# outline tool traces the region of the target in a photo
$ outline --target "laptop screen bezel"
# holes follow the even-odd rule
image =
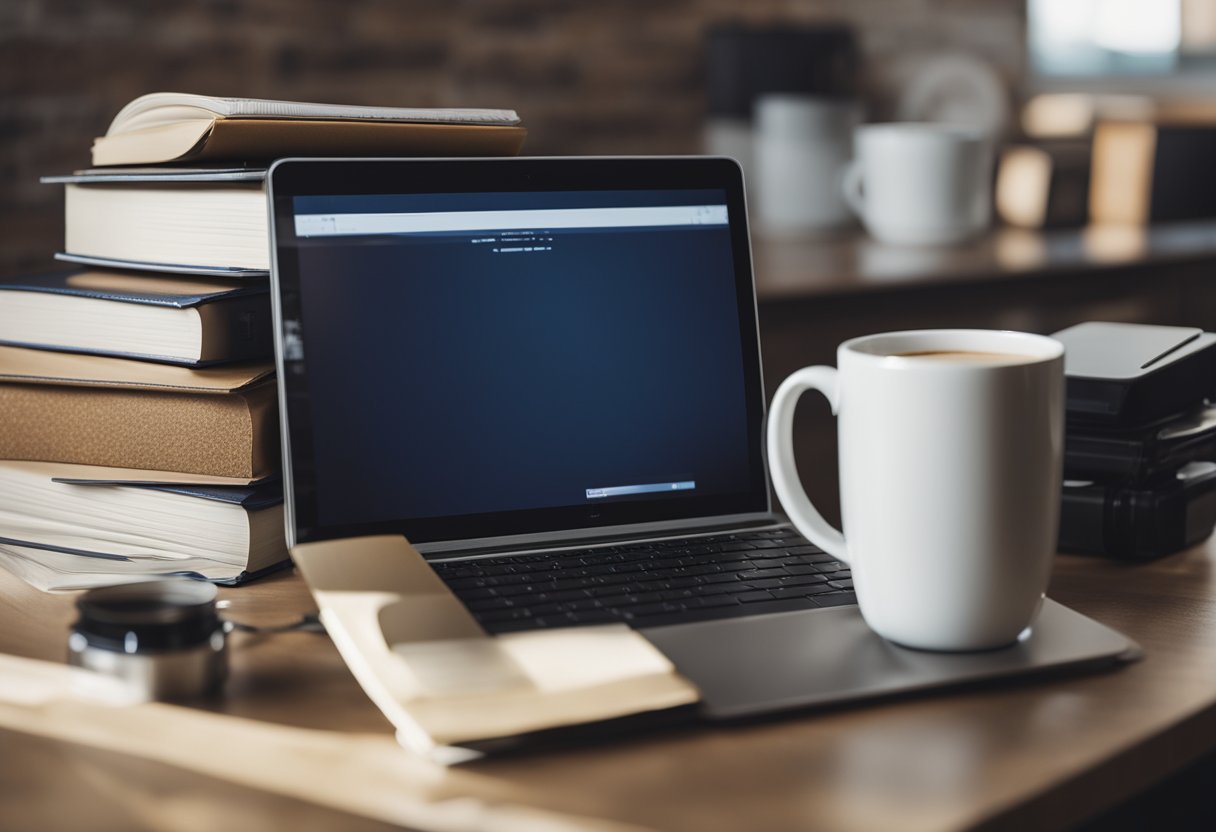
[[[742,178],[738,164],[730,159],[703,157],[555,158],[527,157],[520,158],[400,159],[287,159],[274,163],[267,176],[272,246],[272,290],[280,398],[288,544],[375,534],[403,534],[421,548],[446,549],[465,541],[582,537],[628,529],[686,528],[697,521],[766,516],[770,509],[762,435],[765,405],[760,360],[757,314]],[[628,501],[432,518],[394,518],[376,522],[326,525],[319,521],[306,360],[306,333],[300,333],[301,293],[292,198],[299,196],[621,190],[675,190],[716,188],[726,193],[743,360],[747,418],[750,490],[738,493],[651,501]],[[293,338],[304,347],[302,353],[289,347]]]

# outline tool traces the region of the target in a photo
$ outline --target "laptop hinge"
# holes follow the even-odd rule
[[[662,539],[692,537],[761,529],[785,524],[784,519],[774,515],[769,517],[747,521],[625,534],[617,532],[600,536],[550,539],[541,543],[534,541],[502,545],[489,545],[427,553],[423,553],[428,560],[433,560],[532,552],[543,552],[567,549],[580,549]]]

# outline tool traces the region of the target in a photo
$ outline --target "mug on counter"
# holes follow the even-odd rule
[[[859,107],[850,99],[837,99],[781,93],[763,95],[756,103],[756,132],[754,155],[757,226],[763,232],[776,235],[829,231],[849,225],[853,221],[850,208],[841,190],[841,177],[852,156],[853,132],[859,118]]]
[[[856,129],[854,157],[842,179],[843,194],[870,234],[882,242],[903,245],[938,245],[962,242],[989,227],[991,217],[993,153],[991,140],[984,132],[967,127],[927,123],[868,124]]]
[[[1012,644],[1034,621],[1044,596],[1056,547],[1060,503],[1064,409],[1063,345],[1048,337],[1024,333],[977,330],[922,330],[871,335],[849,340],[838,347],[836,368],[815,365],[795,372],[778,387],[768,416],[767,449],[775,490],[792,523],[805,537],[851,567],[861,613],[872,630],[895,643],[914,648],[954,651],[989,649]],[[814,389],[825,395],[838,419],[841,504],[844,534],[827,523],[806,496],[795,467],[792,449],[793,410],[801,393]]]

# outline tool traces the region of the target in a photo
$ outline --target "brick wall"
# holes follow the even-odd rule
[[[539,154],[696,152],[702,118],[701,37],[706,24],[723,20],[778,21],[850,20],[858,25],[867,62],[867,83],[875,113],[880,115],[908,58],[953,46],[987,57],[1011,81],[1021,70],[1022,0],[521,0],[0,0],[0,275],[50,267],[49,255],[62,244],[60,190],[38,184],[37,176],[86,166],[90,142],[125,102],[144,92],[159,90],[386,105],[514,107],[532,130],[525,152]]]

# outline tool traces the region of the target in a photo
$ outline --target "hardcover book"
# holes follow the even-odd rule
[[[68,176],[43,177],[41,182],[65,185],[65,254],[101,263],[138,264],[161,271],[177,271],[241,269],[265,272],[269,267],[269,240],[267,206],[263,186],[265,169],[186,169],[142,170],[141,172],[85,170]]]
[[[0,562],[18,567],[17,571],[47,589],[72,589],[95,576],[112,583],[154,575],[184,575],[225,583],[238,582],[286,562],[281,485],[277,481],[250,487],[193,486],[170,484],[121,485],[101,482],[86,484],[63,482],[62,474],[78,474],[74,467],[45,462],[0,462],[0,549],[6,550]]]
[[[259,478],[272,472],[277,464],[277,404],[271,363],[253,362],[198,369],[106,357],[52,352],[0,346],[0,459],[59,462],[169,471],[222,477]]]
[[[268,287],[264,282],[187,278],[169,279],[114,271],[90,270],[31,276],[0,284],[0,343],[45,349],[118,356],[193,366],[235,361],[273,358],[273,348]]]

